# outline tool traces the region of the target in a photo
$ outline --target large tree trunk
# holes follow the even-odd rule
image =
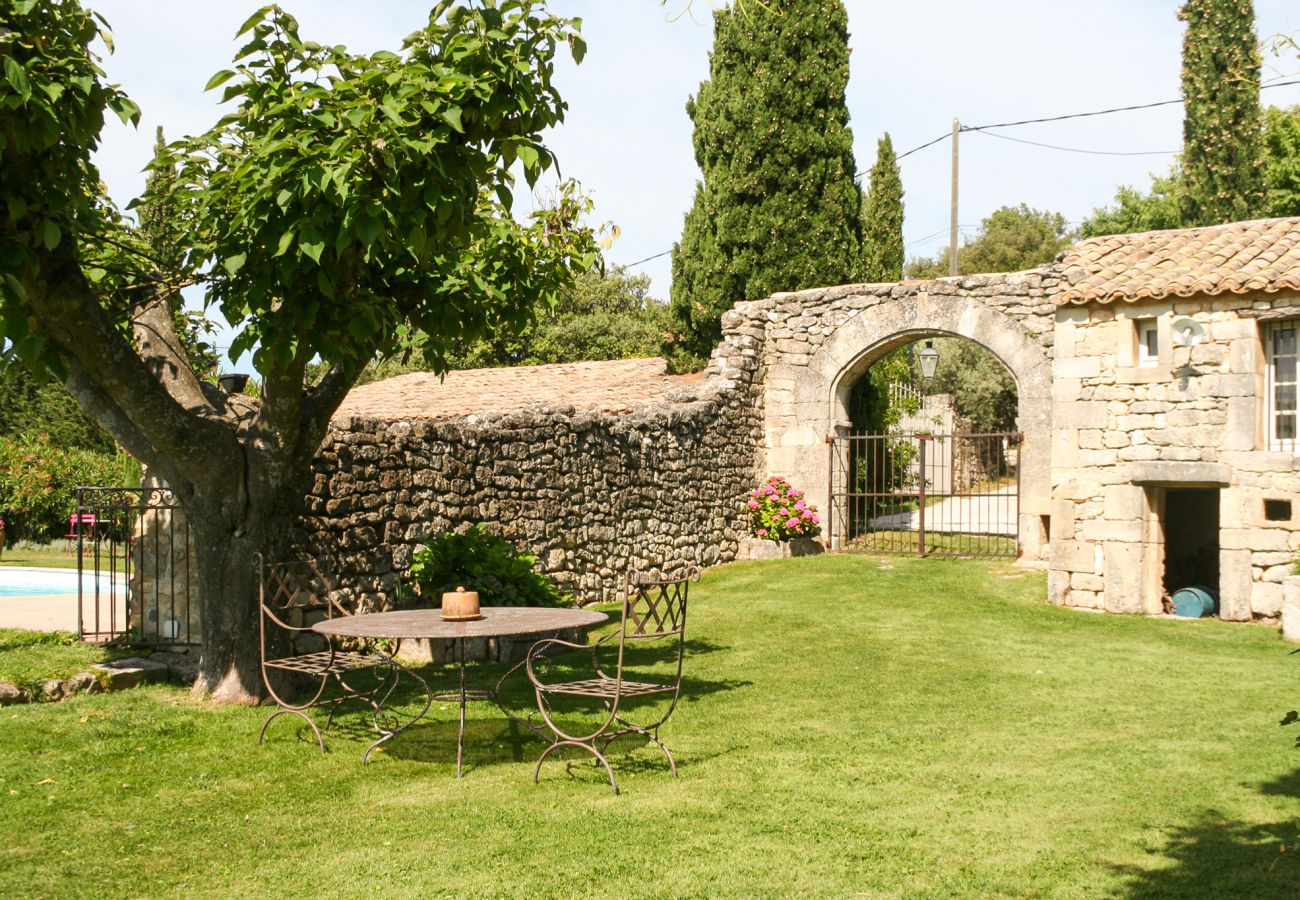
[[[202,641],[199,671],[193,693],[222,702],[255,703],[266,694],[259,666],[258,595],[257,553],[269,561],[280,561],[287,550],[285,538],[294,518],[281,510],[249,508],[242,531],[221,525],[220,511],[203,509],[201,504],[190,513],[195,541]]]

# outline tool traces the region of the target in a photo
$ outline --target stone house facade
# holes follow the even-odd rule
[[[1049,597],[1055,603],[1117,612],[1160,613],[1164,596],[1183,587],[1203,586],[1218,594],[1222,618],[1237,620],[1278,616],[1283,602],[1282,581],[1300,550],[1300,481],[1296,452],[1296,338],[1300,315],[1300,218],[1093,239],[1076,244],[1058,263],[1063,287],[1052,298],[1057,307],[1052,372],[1053,444]]]

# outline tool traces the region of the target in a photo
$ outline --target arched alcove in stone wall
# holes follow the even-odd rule
[[[832,491],[829,437],[848,432],[847,398],[854,381],[888,350],[926,336],[956,336],[977,342],[1002,360],[1017,382],[1019,401],[1017,428],[1026,435],[1021,448],[1021,505],[1018,525],[1022,556],[1037,559],[1044,550],[1046,518],[1050,511],[1051,336],[1054,308],[1046,298],[1042,272],[889,285],[858,285],[785,294],[736,307],[743,320],[765,322],[764,430],[767,471],[792,478],[827,509]]]

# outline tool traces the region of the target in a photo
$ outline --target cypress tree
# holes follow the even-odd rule
[[[1252,218],[1261,214],[1264,203],[1264,162],[1261,112],[1259,102],[1261,59],[1254,27],[1253,0],[1187,0],[1178,13],[1186,25],[1183,47],[1184,144],[1183,167],[1185,182],[1183,226],[1205,225]]]
[[[870,180],[865,202],[864,223],[864,279],[871,282],[897,281],[902,278],[904,261],[903,224],[903,190],[900,173],[890,135],[886,133],[878,142],[877,160],[870,171]]]
[[[847,16],[842,0],[782,0],[779,14],[726,7],[714,12],[715,42],[710,58],[710,76],[686,106],[694,124],[694,151],[702,176],[679,243],[674,249],[671,303],[675,325],[665,353],[678,370],[702,365],[719,339],[721,315],[737,301],[762,298],[774,292],[850,282],[859,277],[862,254],[862,195],[857,186],[845,94],[849,71]]]

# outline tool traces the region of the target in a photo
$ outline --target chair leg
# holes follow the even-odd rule
[[[610,739],[615,738],[624,734],[633,733],[642,735],[659,747],[668,759],[673,777],[678,777],[675,760],[670,750],[659,738],[657,732],[657,726],[648,729],[634,724],[620,717],[616,717],[617,721],[624,726],[621,730],[613,734]]]
[[[281,708],[271,714],[265,721],[259,734],[258,745],[262,745],[268,728],[272,721],[282,715],[295,715],[302,719],[309,726],[316,737],[322,754],[326,753],[327,749],[320,731],[310,717],[298,710]]]
[[[538,783],[542,764],[551,753],[566,745],[585,750],[590,753],[604,766],[610,781],[613,794],[616,796],[620,793],[614,772],[606,758],[594,745],[572,740],[562,740],[553,743],[545,749],[539,758],[535,767],[534,778],[534,784]]]

